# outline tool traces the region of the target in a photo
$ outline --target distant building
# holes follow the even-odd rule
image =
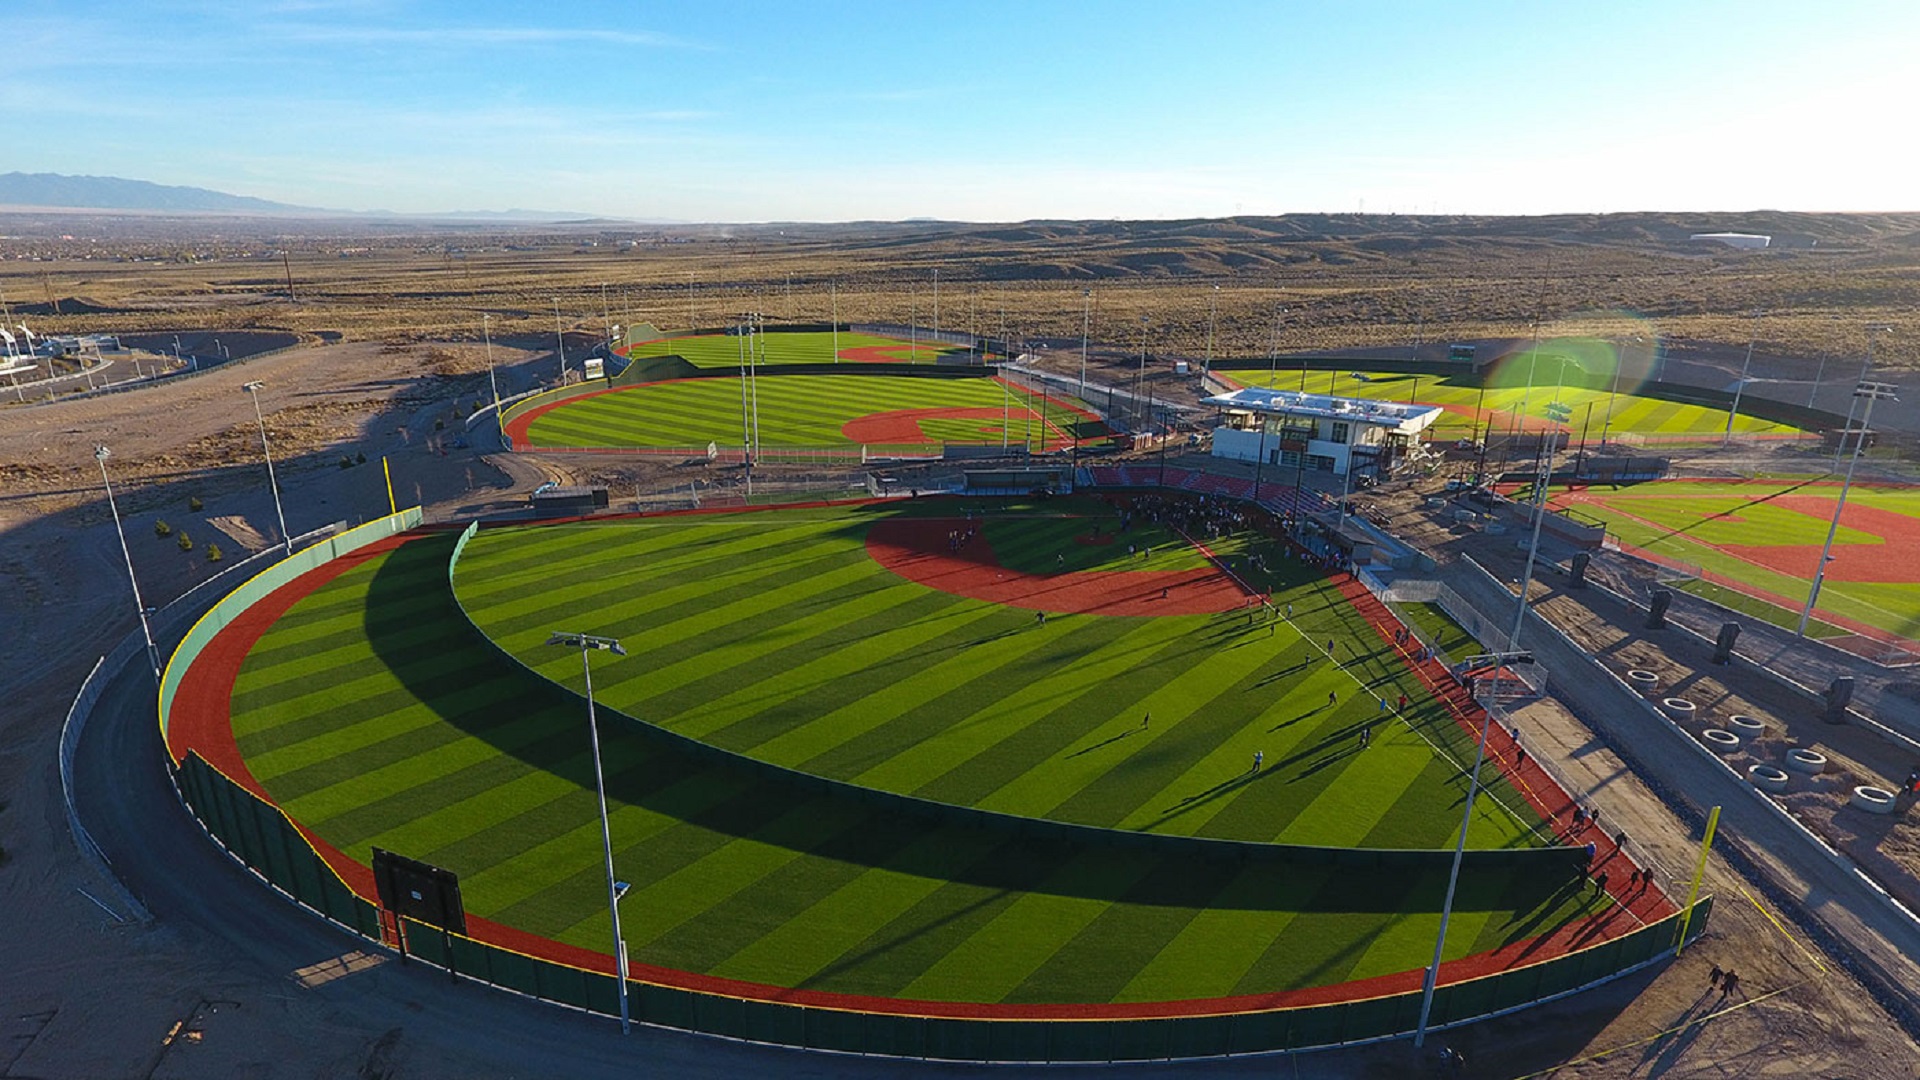
[[[1772,238],[1767,235],[1725,232],[1692,234],[1689,240],[1716,242],[1743,249],[1764,249],[1769,247]]]
[[[52,357],[75,356],[85,354],[121,353],[125,351],[115,335],[57,335],[42,338],[38,350]]]
[[[1345,475],[1386,477],[1443,412],[1438,407],[1249,387],[1208,398],[1205,403],[1222,409],[1222,424],[1214,432],[1212,454],[1217,457],[1245,461],[1266,460],[1267,464]]]

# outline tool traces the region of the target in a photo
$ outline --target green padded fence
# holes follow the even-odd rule
[[[316,852],[281,810],[259,799],[190,751],[174,776],[182,797],[212,836],[239,861],[299,903],[345,927],[377,941],[381,936],[376,906],[356,895]]]
[[[159,694],[158,714],[163,740],[167,734],[173,699],[184,674],[208,643],[240,613],[287,582],[338,557],[418,526],[424,520],[421,508],[413,507],[332,536],[274,563],[228,593],[191,627],[170,658],[162,678]]]

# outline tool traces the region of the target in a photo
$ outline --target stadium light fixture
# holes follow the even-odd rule
[[[626,652],[617,639],[577,633],[552,632],[546,645],[580,649],[581,654],[586,698],[607,881],[609,910],[612,925],[622,1034],[630,1033],[630,1017],[627,982],[628,973],[625,946],[620,927],[618,903],[626,891],[615,877],[602,762],[591,679],[590,655],[594,651],[608,651],[617,656],[625,656]]]
[[[270,452],[267,434],[259,404],[257,394],[263,383],[256,380],[244,384],[243,389],[247,391],[252,401],[260,434],[270,487],[283,540],[283,545],[288,555],[292,554],[291,544],[292,538],[287,528]]]
[[[564,338],[558,297],[554,297],[553,301],[556,324],[556,339],[559,362],[559,369],[560,383],[565,384],[566,360],[564,348]]]
[[[1892,384],[1862,381],[1853,391],[1855,399],[1865,399],[1866,405],[1860,427],[1853,431],[1854,444],[1842,487],[1810,588],[1808,598],[1797,625],[1796,636],[1804,637],[1831,558],[1831,551],[1849,493],[1855,470],[1864,448],[1874,402],[1883,399],[1897,402],[1897,387]],[[1847,433],[1843,431],[1842,440],[1843,446]]]
[[[152,634],[146,608],[140,593],[124,531],[106,468],[106,462],[111,452],[106,445],[98,445],[95,451],[95,456],[100,468],[105,489],[126,565],[152,673],[157,685],[161,678],[159,655]]]

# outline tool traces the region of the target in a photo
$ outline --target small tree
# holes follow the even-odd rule
[[[188,504],[190,511],[196,513],[201,512],[204,508],[204,503],[199,497],[195,496],[189,498]]]
[[[153,527],[157,537],[164,538],[172,534],[172,527],[164,520],[156,520]]]
[[[223,552],[217,543],[211,543],[207,546],[206,553],[207,560],[211,563],[217,563],[221,561],[223,557]]]
[[[188,534],[181,532],[177,538],[177,546],[183,552],[191,551],[193,547],[193,543]]]
[[[364,452],[360,452],[355,455],[355,462],[357,465],[366,463],[367,459]]]

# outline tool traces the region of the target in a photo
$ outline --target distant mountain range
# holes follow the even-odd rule
[[[406,217],[508,221],[561,222],[595,217],[589,214],[516,209],[504,211],[470,211],[401,215],[386,211],[357,212],[294,205],[196,187],[163,185],[141,180],[111,177],[12,172],[0,175],[0,207],[21,207],[110,210],[188,214],[234,214],[289,217],[339,216],[358,217]]]

